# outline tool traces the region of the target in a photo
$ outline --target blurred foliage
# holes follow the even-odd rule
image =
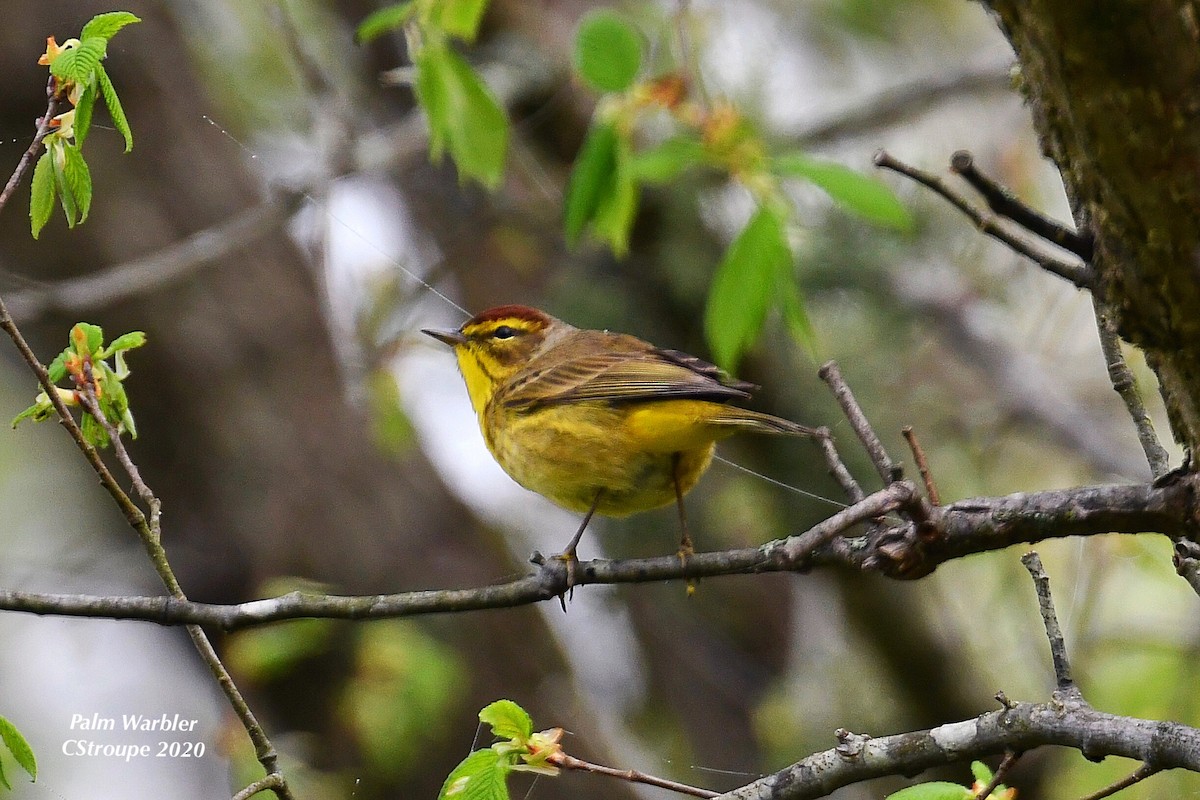
[[[899,201],[870,173],[869,154],[882,143],[928,167],[965,143],[1022,195],[1060,215],[1065,204],[1015,103],[957,96],[927,115],[808,152],[792,134],[903,80],[950,74],[997,50],[997,35],[978,6],[947,1],[693,4],[682,20],[660,7],[635,2],[579,23],[562,4],[464,3],[453,19],[414,16],[428,1],[389,10],[368,49],[353,48],[349,37],[370,9],[298,0],[286,3],[292,34],[269,7],[229,2],[172,7],[188,32],[189,64],[208,85],[218,122],[194,113],[184,122],[221,141],[224,160],[188,166],[224,177],[246,151],[270,182],[315,160],[330,127],[342,138],[408,117],[413,92],[379,89],[373,70],[413,64],[424,71],[434,139],[458,170],[406,161],[388,174],[411,200],[413,223],[437,243],[437,284],[473,309],[509,299],[536,303],[579,325],[627,330],[663,345],[716,356],[765,387],[758,401],[798,421],[831,425],[853,471],[874,489],[873,474],[813,369],[813,359],[836,358],[894,456],[909,462],[897,430],[915,425],[946,500],[1112,479],[1011,403],[1007,391],[936,313],[903,295],[906,282],[950,295],[984,338],[1028,355],[1084,407],[1113,406],[1085,302],[986,240],[938,201],[888,179]],[[864,614],[848,600],[881,587],[829,573],[702,581],[692,602],[675,586],[620,587],[605,597],[628,618],[646,692],[604,721],[648,746],[637,752],[663,772],[767,771],[827,746],[838,725],[882,735],[903,730],[954,690],[884,659],[884,633],[921,635],[982,711],[996,687],[1019,699],[1043,699],[1053,686],[1033,593],[1014,549],[945,565],[927,580],[889,588],[887,613]],[[558,715],[546,722],[583,728],[592,717],[586,677],[545,653],[572,648],[531,610],[488,617],[489,646],[430,621],[363,625],[302,621],[231,635],[229,661],[263,703],[300,794],[322,797],[395,796],[468,750],[475,708],[517,683]],[[1078,678],[1098,709],[1200,723],[1195,695],[1196,599],[1171,571],[1168,544],[1160,538],[1099,538],[1039,544],[1050,571]],[[803,530],[831,508],[718,464],[689,498],[689,513],[701,548],[750,545]],[[521,569],[488,532],[454,530],[435,546],[409,544],[414,531],[384,531],[382,514],[373,570],[412,562],[427,583],[484,582]],[[396,456],[414,440],[395,385],[373,369],[391,358],[389,334],[423,288],[388,295],[400,309],[371,308],[362,327],[375,440]],[[748,442],[723,453],[780,481],[839,500],[815,452]],[[610,523],[599,536],[614,555],[662,555],[677,541],[673,511]],[[1065,754],[1052,756],[1055,794],[1082,796],[1134,767]],[[285,531],[277,550],[317,573],[340,551],[368,549],[329,529],[318,547]],[[305,82],[306,58],[353,108],[352,124],[335,127],[323,115],[338,107]],[[1169,774],[1123,793],[1132,799],[1193,791],[1195,776]],[[537,786],[536,796],[616,796],[590,779]],[[330,477],[295,463],[286,475],[318,503]],[[536,53],[552,65],[530,88],[505,84]],[[205,466],[231,482],[250,482],[257,464]],[[425,54],[384,29],[418,22]],[[179,159],[178,130],[168,130],[172,149],[148,150],[148,164]],[[394,490],[427,487],[410,461]],[[254,351],[255,359],[302,363],[295,340],[287,354]],[[206,274],[192,276],[187,299],[209,301]],[[277,424],[271,410],[295,396],[276,398],[256,409],[261,426]],[[237,272],[251,291],[259,263],[251,252]],[[278,511],[253,486],[245,491],[264,518]],[[158,461],[172,469],[203,454],[170,452]],[[268,546],[255,544],[223,557],[255,561]],[[585,731],[576,741],[605,751],[605,732]],[[228,210],[234,197],[213,194],[201,206]],[[501,122],[490,103],[502,95],[512,119]],[[382,505],[350,488],[339,501]],[[1128,425],[1118,411],[1109,417],[1114,437]],[[163,188],[175,203],[194,187]],[[497,187],[489,196],[459,176]],[[509,130],[506,148],[488,131]],[[109,264],[113,250],[85,257]],[[510,623],[521,635],[493,636]]]
[[[463,701],[470,684],[470,677],[459,655],[410,622],[397,621],[364,626],[356,644],[354,671],[343,691],[340,706],[342,717],[375,773],[391,778],[418,767],[424,753],[448,739],[446,727],[437,723]]]

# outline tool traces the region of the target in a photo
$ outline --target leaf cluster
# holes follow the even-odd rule
[[[587,233],[608,246],[618,256],[626,253],[642,187],[671,182],[690,170],[704,170],[736,181],[751,194],[757,209],[729,246],[715,273],[705,312],[705,333],[717,363],[730,370],[757,339],[770,309],[778,308],[796,340],[812,345],[813,335],[793,273],[795,257],[787,231],[796,222],[794,208],[786,201],[782,181],[799,179],[821,188],[841,207],[879,225],[905,231],[912,226],[911,216],[884,184],[838,164],[819,161],[797,151],[773,154],[765,139],[737,107],[726,100],[708,102],[691,98],[687,75],[673,71],[642,77],[646,55],[644,36],[614,11],[600,10],[585,16],[578,30],[573,61],[584,83],[604,93],[573,169],[566,194],[564,214],[567,241],[574,245]],[[673,133],[648,146],[641,143],[639,131],[661,121],[666,116]]]
[[[559,742],[563,734],[561,727],[534,733],[531,718],[522,707],[510,700],[498,700],[485,707],[479,714],[480,721],[490,726],[493,737],[498,740],[488,748],[472,752],[448,776],[438,796],[438,800],[508,800],[507,776],[515,770],[553,776],[560,770],[553,764],[562,751]]]
[[[53,384],[70,377],[74,385],[73,389],[57,388],[58,397],[67,406],[81,406],[89,388],[105,418],[119,433],[127,433],[134,439],[138,435],[123,382],[131,374],[125,360],[125,352],[146,344],[146,335],[140,331],[123,334],[105,346],[102,328],[82,321],[71,328],[68,345],[47,367],[48,377]],[[37,395],[33,404],[18,414],[11,423],[14,428],[23,420],[43,421],[54,415],[54,405],[44,390]],[[105,426],[88,412],[82,415],[81,429],[86,440],[95,447],[107,447],[110,443],[109,433]]]
[[[795,253],[788,232],[798,221],[784,191],[784,181],[800,180],[821,188],[841,207],[878,225],[906,231],[912,224],[911,216],[884,184],[838,164],[820,161],[796,151],[775,154],[747,117],[732,102],[693,99],[686,73],[652,64],[651,54],[670,49],[653,45],[624,15],[602,8],[583,16],[575,37],[571,63],[581,81],[600,95],[589,130],[571,171],[562,209],[566,242],[577,247],[586,236],[603,243],[618,256],[626,255],[642,189],[675,181],[689,171],[704,171],[735,180],[752,194],[757,210],[729,246],[715,273],[705,315],[705,331],[716,361],[730,370],[757,339],[771,309],[778,309],[796,340],[811,346],[814,338],[794,274]],[[473,67],[450,47],[452,41],[474,42],[488,0],[411,0],[376,11],[360,24],[357,37],[364,42],[402,28],[414,63],[413,86],[430,125],[430,156],[437,161],[449,153],[463,179],[474,179],[493,189],[503,176],[510,121]],[[670,131],[647,143],[646,130],[662,131],[664,117]]]
[[[56,198],[63,209],[69,228],[84,222],[89,214],[92,197],[92,182],[90,171],[82,153],[83,144],[90,130],[96,99],[102,97],[115,127],[124,139],[126,153],[133,147],[132,132],[115,88],[101,62],[106,57],[108,41],[126,26],[141,20],[129,12],[110,12],[96,16],[84,26],[78,38],[69,39],[60,46],[53,37],[48,37],[46,50],[38,63],[48,66],[55,82],[55,93],[74,107],[55,117],[52,123],[55,129],[43,141],[46,150],[36,164],[32,178],[30,213],[31,230],[35,239],[53,214]]]
[[[448,153],[457,167],[460,178],[477,180],[488,188],[495,188],[503,176],[509,136],[509,122],[504,111],[475,68],[452,48],[454,39],[469,44],[476,39],[489,0],[410,0],[375,11],[359,24],[357,35],[360,42],[367,42],[393,30],[403,29],[413,61],[415,74],[413,82],[417,98],[426,114],[429,126],[431,159],[438,162]]]

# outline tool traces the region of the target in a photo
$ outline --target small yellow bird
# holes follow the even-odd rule
[[[593,513],[619,517],[677,502],[682,529],[681,556],[693,552],[683,510],[683,498],[710,465],[716,441],[742,431],[772,434],[813,435],[815,430],[774,416],[729,405],[730,401],[746,399],[755,385],[732,379],[713,365],[679,351],[658,348],[632,335],[576,328],[535,308],[508,304],[482,312],[455,330],[422,330],[453,348],[487,446],[501,467],[521,485],[570,510],[587,514],[564,554],[569,560]]]

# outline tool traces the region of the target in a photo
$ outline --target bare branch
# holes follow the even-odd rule
[[[1039,555],[1032,551],[1022,556],[1021,561],[1030,574],[1034,584],[1039,606],[1051,652],[1057,687],[1061,691],[1079,692],[1071,676],[1070,666],[1063,635],[1057,619],[1048,576],[1045,571]]]
[[[1065,704],[1057,699],[1043,704],[1020,703],[961,722],[951,723],[928,730],[876,738],[842,732],[839,747],[814,754],[774,774],[719,796],[720,800],[807,800],[826,796],[840,787],[888,775],[912,775],[933,767],[958,763],[1011,750],[1022,752],[1049,745],[1075,748],[1094,761],[1112,755],[1145,761],[1158,769],[1183,768],[1200,772],[1200,730],[1175,723],[1125,717],[1099,712],[1083,704]]]
[[[880,151],[875,158],[876,165],[899,173],[927,187],[943,197],[972,221],[980,231],[1003,243],[1018,253],[1032,260],[1044,269],[1067,280],[1080,289],[1089,289],[1095,284],[1095,273],[1089,265],[1066,260],[1048,251],[1043,247],[1015,234],[999,223],[997,216],[979,209],[962,193],[938,176],[923,171],[899,161],[884,151]]]
[[[1159,478],[1166,474],[1169,468],[1169,457],[1156,434],[1137,387],[1136,381],[1123,356],[1118,335],[1108,315],[1102,311],[1098,298],[1093,297],[1093,305],[1100,342],[1110,380],[1115,390],[1121,398],[1135,426],[1139,440],[1154,478]]]
[[[1042,214],[1019,200],[1006,188],[985,175],[975,166],[973,156],[967,151],[961,150],[952,154],[950,165],[952,171],[962,176],[984,198],[992,212],[1011,220],[1035,235],[1048,241],[1058,247],[1072,252],[1085,262],[1091,262],[1095,244],[1090,236],[1081,234]]]
[[[871,133],[915,117],[939,104],[966,96],[1011,91],[1012,83],[1006,64],[972,69],[955,74],[926,78],[886,90],[857,104],[854,108],[818,123],[794,135],[791,140],[799,147],[815,147],[849,137]]]
[[[902,434],[909,445],[920,475],[925,486],[928,499],[934,505],[940,505],[940,496],[930,470],[926,456],[912,427],[908,425],[902,429]]]
[[[34,137],[30,145],[21,157],[16,168],[6,183],[5,187],[0,193],[0,210],[3,209],[28,170],[41,147],[43,140],[51,131],[53,119],[58,113],[61,101],[57,95],[55,78],[50,76],[46,85],[47,105],[45,113],[38,121]]]
[[[248,800],[255,795],[265,791],[271,791],[283,789],[286,790],[286,783],[282,775],[277,772],[273,772],[265,777],[247,786],[232,797],[231,800]]]
[[[33,352],[11,316],[4,302],[0,297],[0,328],[6,332],[48,396],[60,420],[138,536],[164,586],[177,602],[188,602],[169,564],[157,530],[158,501],[141,479],[126,452],[120,459],[130,470],[130,476],[151,509],[153,525],[121,487],[100,456],[96,448],[88,442],[50,379],[48,371]],[[187,631],[201,657],[230,703],[255,747],[257,758],[269,775],[278,775],[278,754],[222,663],[202,628],[188,624]],[[49,98],[47,110],[42,118],[33,144],[23,157],[0,199],[0,209],[28,166],[49,129],[51,120],[58,106],[54,81],[51,77],[47,90]],[[91,374],[86,374],[78,393],[83,406],[106,430],[115,447],[122,447],[117,431],[100,410]],[[280,774],[273,789],[280,800],[293,800],[292,792]]]
[[[1163,770],[1144,763],[1131,774],[1101,789],[1080,799],[1083,800],[1101,800],[1136,784]]]
[[[827,427],[821,427],[815,430],[815,437],[829,468],[829,473],[839,484],[851,502],[857,503],[864,499],[865,494],[861,487],[853,477],[837,452],[832,435]]]
[[[829,361],[819,369],[818,375],[829,386],[863,445],[882,480],[887,484],[900,479],[901,474],[898,468],[890,458],[883,445],[842,376],[836,361]]]
[[[649,775],[637,770],[622,770],[585,761],[560,752],[550,757],[548,762],[565,769],[589,772],[632,782],[666,789],[681,794],[704,798],[716,798],[720,793]]]
[[[249,245],[285,222],[295,209],[298,200],[290,198],[271,199],[238,213],[229,219],[181,240],[148,256],[103,269],[83,277],[9,293],[8,303],[12,316],[23,321],[36,318],[51,311],[74,312],[93,310],[126,298],[150,292],[171,284],[201,267]]]
[[[806,571],[815,567],[836,566],[878,571],[895,578],[911,579],[928,574],[942,562],[974,553],[1064,536],[1156,532],[1180,538],[1196,514],[1200,476],[1190,475],[1164,485],[1113,485],[965,500],[929,509],[925,523],[904,522],[890,527],[879,526],[856,538],[844,538],[854,526],[891,512],[910,513],[920,498],[913,483],[896,482],[798,535],[757,547],[692,554],[684,563],[674,554],[642,559],[585,561],[576,566],[575,585],[633,583],[783,571]],[[166,625],[193,624],[230,630],[300,618],[377,619],[521,606],[557,597],[568,588],[566,564],[557,558],[538,558],[533,573],[512,582],[474,588],[415,591],[386,595],[336,596],[293,593],[235,605],[203,604],[170,597],[89,596],[0,591],[0,610],[52,615],[140,620]]]

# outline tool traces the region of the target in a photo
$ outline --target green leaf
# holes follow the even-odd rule
[[[55,140],[50,149],[51,161],[55,183],[55,189],[66,217],[69,227],[73,228],[77,221],[78,213],[76,202],[64,172],[66,157],[64,151],[68,144],[62,140]]]
[[[103,344],[103,332],[101,327],[90,323],[79,322],[72,328],[70,340],[75,352],[81,355],[94,355],[100,352]]]
[[[48,366],[48,375],[51,382],[56,383],[66,377],[66,373],[65,360],[70,352],[70,348],[68,348],[58,354]]]
[[[402,26],[412,17],[417,5],[414,1],[399,3],[381,8],[368,15],[358,26],[355,36],[357,41],[361,44],[369,42],[385,34]]]
[[[978,761],[973,761],[971,765],[972,774],[975,780],[984,786],[991,782],[994,776],[992,772],[988,766],[982,762]]]
[[[56,185],[50,152],[46,151],[41,156],[35,166],[32,179],[31,189],[30,212],[31,231],[33,238],[37,239],[42,229],[48,221],[53,212],[56,193]]]
[[[629,237],[636,214],[638,202],[637,186],[629,169],[630,147],[628,140],[618,135],[615,151],[615,167],[610,184],[605,192],[600,195],[591,226],[596,236],[607,243],[617,257],[624,256],[628,250]]]
[[[508,761],[498,753],[490,749],[484,749],[472,753],[453,770],[447,778],[438,796],[438,800],[509,800],[509,795],[505,781],[509,768]]]
[[[74,142],[81,149],[90,129],[97,92],[97,84],[93,81],[88,84],[81,94],[75,109],[74,126]]]
[[[688,135],[680,135],[668,139],[648,150],[632,155],[629,162],[631,176],[637,181],[649,183],[665,183],[674,179],[688,168],[705,163],[705,153],[703,145],[696,137]]]
[[[19,423],[27,419],[33,419],[39,422],[44,412],[44,405],[40,403],[36,403],[26,408],[13,418],[10,426],[14,429],[18,427]]]
[[[718,365],[732,372],[742,354],[756,341],[777,288],[779,273],[790,269],[792,257],[787,243],[783,219],[772,209],[763,206],[755,214],[727,250],[716,272],[709,292],[704,321],[705,335]]]
[[[778,277],[780,307],[783,313],[784,320],[793,338],[813,354],[816,354],[816,333],[807,314],[803,299],[790,268]]]
[[[112,38],[116,33],[129,24],[140,22],[140,18],[131,13],[123,11],[116,11],[99,14],[91,19],[82,29],[79,38],[85,40],[95,37],[107,40]]]
[[[491,726],[493,735],[501,739],[515,739],[523,742],[529,738],[533,732],[532,720],[526,711],[516,703],[510,700],[502,699],[490,704],[480,711],[479,716],[480,721]]]
[[[459,37],[468,42],[473,42],[477,36],[478,30],[489,0],[443,0],[438,4],[439,15],[437,23],[440,28],[450,35]]]
[[[792,153],[775,158],[772,162],[772,171],[779,175],[805,179],[824,191],[841,207],[875,223],[899,230],[911,230],[914,225],[912,216],[886,184],[874,178],[862,174],[840,164],[815,160],[801,153]]]
[[[613,124],[601,123],[591,127],[577,157],[569,179],[564,203],[565,231],[568,244],[574,246],[585,227],[593,219],[602,196],[612,191],[617,165],[617,132]]]
[[[37,774],[37,763],[32,749],[20,731],[8,720],[0,715],[0,740],[13,756],[19,766],[30,776],[31,780],[36,780]],[[11,786],[0,771],[0,780],[6,788],[11,789]]]
[[[969,800],[974,796],[970,790],[961,785],[948,782],[938,781],[914,785],[887,796],[886,800]]]
[[[0,760],[0,784],[7,790],[11,791],[12,787],[7,778],[4,772],[3,766],[3,762],[4,761]]]
[[[573,63],[576,69],[586,82],[597,90],[608,92],[624,91],[631,86],[640,68],[643,48],[642,39],[636,29],[621,16],[609,10],[602,9],[591,12],[582,19],[576,35]]]
[[[105,358],[115,353],[144,346],[147,342],[147,338],[145,333],[141,331],[134,331],[119,336],[108,345],[98,357]]]
[[[93,187],[89,169],[78,146],[66,143],[63,148],[64,155],[63,176],[77,207],[80,216],[79,223],[85,222],[89,212]]]
[[[87,442],[97,448],[103,449],[108,447],[110,443],[110,439],[106,428],[91,414],[85,411],[82,416],[80,426],[82,435]]]
[[[106,54],[107,46],[107,38],[93,37],[82,40],[80,44],[59,54],[50,66],[51,73],[59,80],[83,84],[88,82],[95,73]]]
[[[416,86],[418,98],[425,109],[429,120],[431,157],[436,161],[447,149],[455,162],[461,178],[475,178],[489,188],[495,188],[503,174],[509,129],[505,114],[475,71],[460,57],[442,43],[423,48],[416,58],[417,75]]]
[[[133,139],[130,127],[114,87],[102,65],[96,72],[97,80],[114,126],[123,137],[125,142],[125,153],[131,152],[133,145]]]

